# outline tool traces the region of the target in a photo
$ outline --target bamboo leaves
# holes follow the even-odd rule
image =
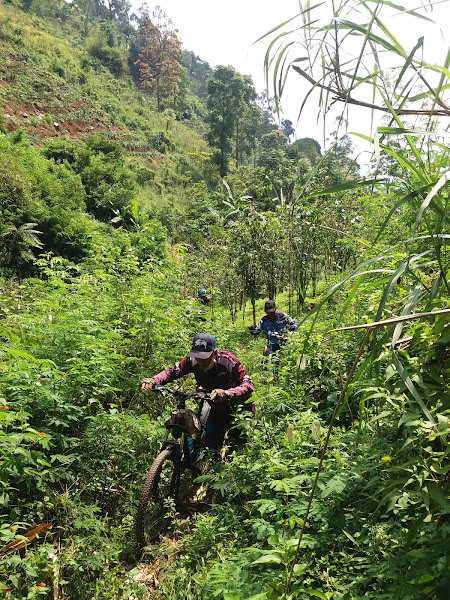
[[[305,198],[312,198],[320,196],[325,196],[338,193],[340,192],[372,186],[385,180],[385,177],[377,177],[375,178],[370,178],[357,181],[349,181],[337,184],[306,195]]]
[[[415,227],[417,228],[422,218],[425,211],[429,206],[431,202],[439,192],[443,188],[450,178],[450,171],[448,171],[442,175],[442,176],[433,188],[428,194],[422,204],[418,212],[415,223]]]
[[[417,390],[417,389],[407,371],[400,362],[394,352],[392,355],[392,361],[394,365],[396,370],[400,376],[407,389],[413,397],[430,423],[436,426],[436,423],[428,408],[426,406]]]

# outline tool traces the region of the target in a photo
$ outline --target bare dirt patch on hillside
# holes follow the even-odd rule
[[[23,104],[13,101],[8,101],[1,110],[5,119],[4,126],[8,132],[23,129],[33,140],[38,146],[44,139],[60,137],[72,138],[81,137],[87,134],[115,132],[114,140],[128,152],[139,154],[140,159],[150,163],[158,162],[158,157],[154,155],[154,150],[120,126],[107,121],[108,117],[107,113],[98,112],[99,120],[76,118],[77,113],[85,109],[95,109],[94,104],[82,98],[74,100],[68,108],[49,106],[41,102],[34,102],[30,104]]]
[[[92,104],[82,99],[77,99],[68,110],[57,107],[48,107],[40,103],[26,104],[21,104],[14,102],[7,102],[3,109],[3,113],[6,118],[5,128],[9,131],[13,131],[20,128],[33,136],[38,136],[41,140],[50,137],[56,137],[62,135],[66,135],[70,137],[75,137],[81,134],[91,132],[108,131],[123,132],[122,128],[113,124],[109,124],[94,120],[64,118],[63,115],[71,112],[75,113],[81,106],[92,106]]]

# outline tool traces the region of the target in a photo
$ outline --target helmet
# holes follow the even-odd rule
[[[207,294],[206,289],[202,288],[198,290],[198,294],[199,296],[203,296]]]

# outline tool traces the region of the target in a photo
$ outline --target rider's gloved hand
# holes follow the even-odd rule
[[[150,390],[156,385],[156,381],[152,378],[146,378],[148,379],[143,379],[141,385],[142,390],[146,391]]]
[[[216,404],[220,403],[229,398],[229,395],[227,391],[222,389],[215,389],[211,391],[210,397],[214,404]]]
[[[256,329],[256,325],[252,325],[248,326],[249,331],[254,331]]]

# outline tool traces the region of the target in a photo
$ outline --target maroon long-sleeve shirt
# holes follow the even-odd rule
[[[188,356],[172,367],[164,370],[152,377],[157,385],[162,385],[191,373],[194,374],[197,384],[203,388],[208,394],[214,389],[222,389],[227,390],[232,404],[243,404],[251,395],[254,390],[254,386],[249,376],[240,362],[233,354],[227,351],[218,350],[214,366],[208,370],[203,370],[199,368],[195,358]],[[245,406],[253,411],[253,404],[249,403]]]

